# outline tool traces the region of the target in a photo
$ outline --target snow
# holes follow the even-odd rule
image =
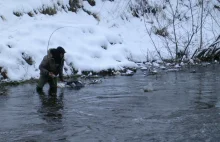
[[[61,45],[66,50],[65,59],[65,66],[68,70],[63,75],[68,75],[72,74],[71,69],[71,65],[77,70],[79,75],[83,71],[92,71],[97,72],[103,70],[110,69],[108,68],[119,70],[125,67],[138,67],[133,61],[142,62],[147,60],[147,58],[154,59],[159,59],[158,55],[153,44],[146,31],[143,18],[138,18],[134,17],[129,13],[127,1],[116,0],[113,2],[100,0],[96,0],[96,6],[92,7],[85,1],[81,1],[85,9],[97,15],[100,20],[95,19],[92,15],[89,15],[81,9],[76,13],[68,11],[60,10],[54,16],[44,15],[39,13],[30,18],[27,13],[46,7],[53,6],[58,7],[57,1],[66,6],[70,5],[68,0],[21,0],[17,1],[11,0],[0,0],[0,7],[0,20],[0,36],[1,40],[0,45],[0,63],[1,71],[6,71],[10,81],[17,80],[25,80],[39,77],[39,71],[38,67],[41,61],[46,54],[49,48],[55,48]],[[167,50],[161,42],[156,42],[156,46],[160,47],[160,52],[163,57],[168,57],[169,54]],[[29,65],[24,59],[24,55],[33,59],[33,65]],[[19,17],[15,16],[12,12],[17,12],[26,13]],[[159,38],[152,34],[152,38],[156,40]],[[211,36],[207,33],[206,38]],[[150,29],[150,24],[146,27]]]

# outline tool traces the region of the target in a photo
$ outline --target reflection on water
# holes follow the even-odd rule
[[[0,86],[0,96],[6,96],[8,94],[7,90],[4,86]]]
[[[218,79],[219,73],[215,71],[219,68],[216,68],[214,65],[213,68],[211,70],[200,72],[196,77],[198,83],[198,85],[194,87],[197,88],[198,92],[196,93],[195,100],[195,108],[200,109],[210,109],[215,107],[218,101],[218,89],[220,84]]]
[[[56,90],[50,90],[49,89],[48,94],[46,94],[42,91],[43,92],[38,92],[39,97],[42,105],[41,106],[39,110],[39,112],[43,115],[43,119],[47,120],[54,119],[62,119],[62,115],[63,105],[64,104],[63,101],[63,95],[64,95],[62,91],[60,94],[55,94],[57,93]]]
[[[9,92],[8,94],[8,89],[3,86],[0,86],[0,107],[4,107],[4,105],[8,105],[6,103],[8,98]]]

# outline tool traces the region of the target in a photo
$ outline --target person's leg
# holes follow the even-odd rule
[[[44,86],[48,81],[48,77],[40,75],[40,77],[38,81],[37,88],[36,86],[37,91],[42,91]]]
[[[52,95],[56,94],[57,90],[57,78],[55,77],[53,78],[49,78],[48,82],[50,87],[49,90],[49,94]]]

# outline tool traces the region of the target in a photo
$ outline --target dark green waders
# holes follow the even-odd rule
[[[45,84],[48,83],[49,83],[50,88],[49,91],[49,92],[53,93],[54,92],[55,93],[57,89],[57,77],[52,78],[52,77],[42,75],[41,74],[36,88],[38,92],[39,91],[42,91]]]

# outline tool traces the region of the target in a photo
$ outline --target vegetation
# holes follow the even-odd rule
[[[29,12],[19,11],[14,11],[13,14],[18,17],[23,16],[25,14],[29,15],[30,17],[34,17],[34,15],[38,14],[38,13],[50,15],[54,15],[58,13],[56,12],[63,10],[67,12],[68,11],[77,12],[78,9],[82,7],[81,6],[79,0],[69,0],[69,6],[65,5],[64,5],[59,1],[52,6],[51,7],[43,5],[42,7],[38,9],[34,9],[34,10]],[[93,4],[94,4],[93,0],[89,1]],[[3,18],[1,15],[0,17],[3,19]]]
[[[100,21],[100,19],[96,13],[93,13],[83,8],[82,8],[84,12],[85,12],[89,15],[91,15],[98,21]]]
[[[18,17],[23,16],[23,13],[22,12],[14,11],[13,14]]]
[[[157,52],[158,56],[161,60],[165,61],[161,55],[160,50],[161,46],[154,44],[159,40],[167,50],[170,55],[171,60],[178,64],[187,58],[189,60],[193,58],[202,57],[204,61],[204,59],[208,55],[202,56],[202,53],[207,53],[209,50],[209,54],[213,53],[210,49],[205,52],[204,48],[207,48],[208,41],[204,39],[203,35],[204,33],[204,25],[206,17],[211,17],[214,24],[220,25],[218,19],[214,18],[219,14],[220,1],[205,1],[201,0],[197,1],[189,0],[184,1],[182,0],[173,1],[167,0],[161,0],[161,3],[156,3],[152,1],[146,0],[138,0],[128,5],[133,16],[143,18],[145,24],[146,32],[150,38],[154,47]],[[213,35],[218,34],[214,29],[213,24],[208,28],[213,29]],[[159,36],[156,41],[151,37],[155,35]],[[217,59],[219,54],[216,53],[212,58]],[[215,47],[214,51],[218,51]],[[153,22],[149,22],[150,19]],[[187,23],[188,27],[185,27]],[[151,28],[148,28],[150,24]],[[199,56],[196,55],[199,54]]]
[[[0,68],[0,73],[3,78],[3,79],[7,79],[8,78],[7,73],[6,69],[5,71],[1,66]]]
[[[82,7],[80,6],[79,1],[80,0],[69,0],[69,6],[71,7],[68,7],[68,10],[73,12],[77,12],[77,9]]]
[[[32,65],[34,64],[34,62],[31,56],[30,56],[23,52],[22,54],[22,58],[26,61],[27,64]]]
[[[87,0],[88,2],[91,6],[95,6],[96,4],[95,0]]]
[[[50,7],[44,7],[44,5],[42,9],[39,9],[39,12],[42,14],[54,15],[57,14],[57,7],[56,6]]]
[[[209,46],[209,47],[199,51],[197,55],[195,55],[195,58],[199,59],[201,61],[212,62],[216,61],[220,61],[220,46],[219,42],[220,43],[219,39],[220,37],[218,37],[214,43]]]

